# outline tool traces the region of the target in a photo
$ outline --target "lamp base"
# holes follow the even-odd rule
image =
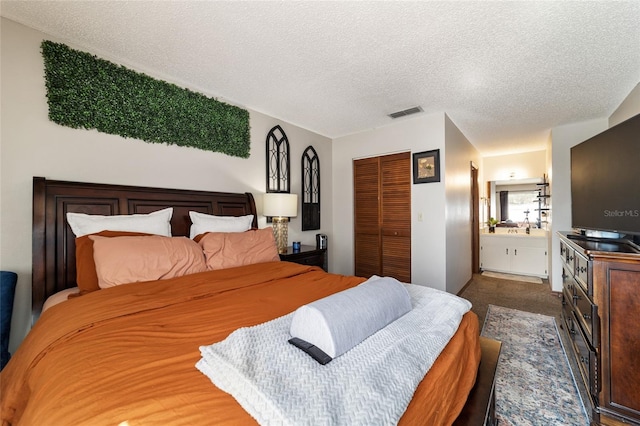
[[[288,224],[289,220],[288,217],[272,217],[272,223],[274,235],[279,253],[286,253],[288,244]]]

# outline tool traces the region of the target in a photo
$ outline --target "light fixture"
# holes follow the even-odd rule
[[[293,217],[297,216],[297,195],[286,193],[266,193],[263,197],[263,214],[266,216],[271,216],[275,238],[279,253],[286,253],[288,242],[288,227],[289,217]]]

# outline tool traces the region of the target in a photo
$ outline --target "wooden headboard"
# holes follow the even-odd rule
[[[75,237],[66,220],[66,212],[106,215],[144,214],[172,206],[174,210],[171,222],[173,236],[188,236],[191,224],[188,211],[224,216],[254,215],[253,227],[257,227],[257,213],[252,193],[228,193],[115,185],[48,180],[41,177],[33,177],[33,230],[32,243],[33,247],[32,264],[33,268],[32,289],[32,321],[35,322],[39,316],[46,298],[59,291],[76,286]]]

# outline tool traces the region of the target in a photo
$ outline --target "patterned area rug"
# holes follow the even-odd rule
[[[586,426],[589,422],[583,404],[579,396],[557,328],[554,317],[514,310],[490,304],[482,332],[483,336],[502,341],[502,348],[496,374],[496,412],[499,426],[549,425]]]
[[[526,282],[541,284],[543,283],[542,279],[538,277],[502,273],[490,271],[484,271],[481,275],[490,277],[510,280]]]

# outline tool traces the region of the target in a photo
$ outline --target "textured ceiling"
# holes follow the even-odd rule
[[[609,116],[640,81],[640,1],[551,2],[391,2],[326,2],[100,1],[1,1],[0,10],[2,16],[45,32],[74,47],[237,105],[256,110],[332,138],[390,124],[389,113],[420,105],[426,113],[445,112],[483,155],[544,149],[552,126]]]

